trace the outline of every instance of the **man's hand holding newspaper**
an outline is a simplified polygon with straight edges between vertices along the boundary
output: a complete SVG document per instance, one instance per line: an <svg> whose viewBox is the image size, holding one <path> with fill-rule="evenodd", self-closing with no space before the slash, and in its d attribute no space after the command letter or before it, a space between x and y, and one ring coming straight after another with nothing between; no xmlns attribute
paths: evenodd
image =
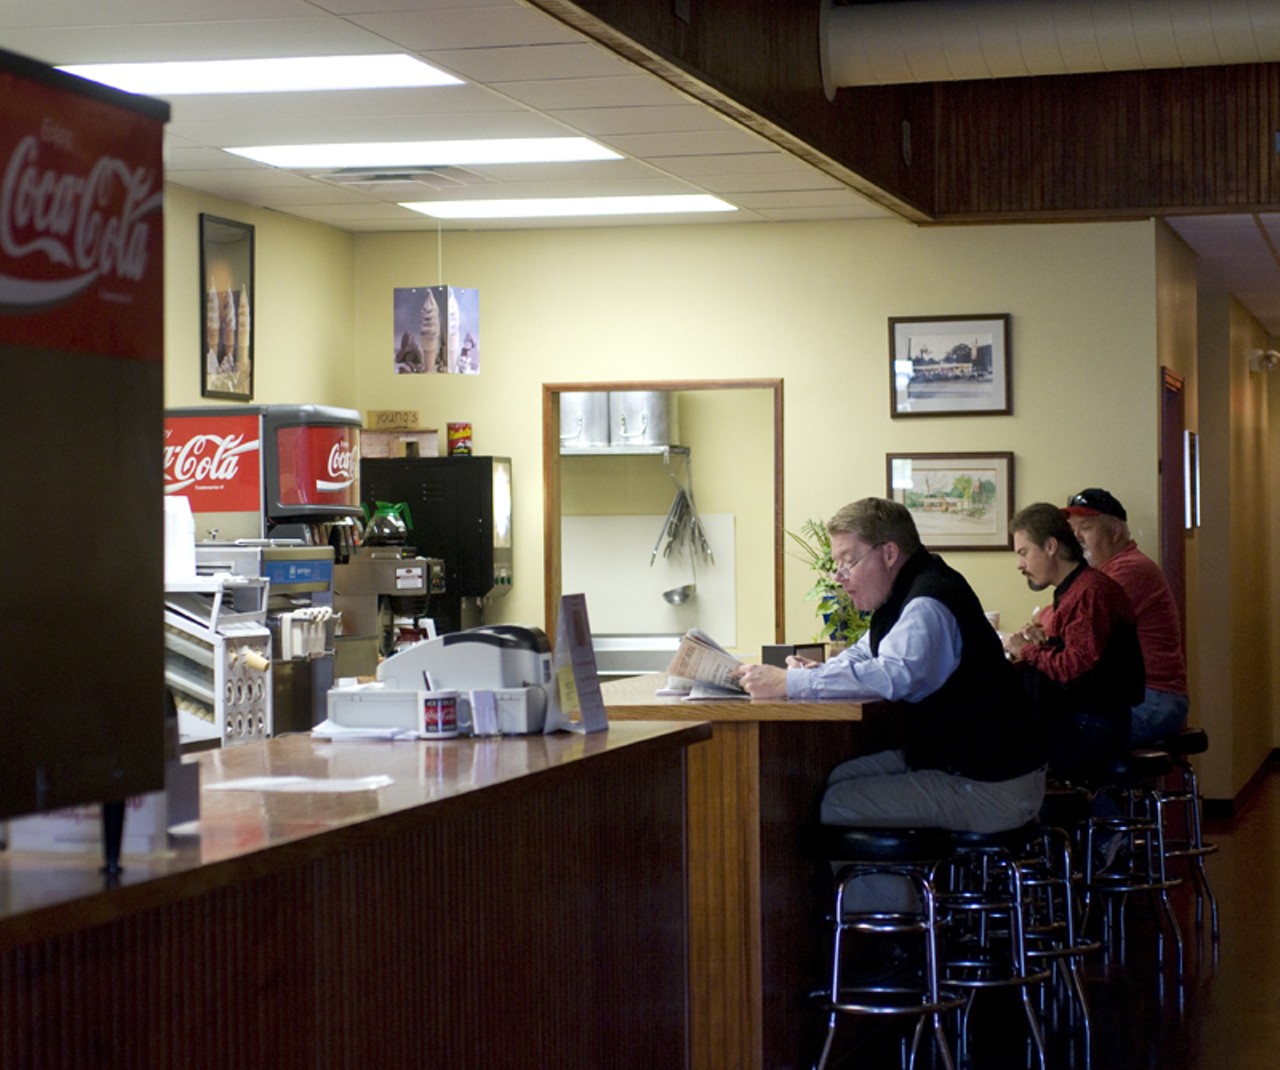
<svg viewBox="0 0 1280 1070"><path fill-rule="evenodd" d="M680 689L680 681L688 682L692 697L748 697L735 678L736 671L744 664L696 628L688 631L682 638L678 649L667 669L670 688Z"/></svg>

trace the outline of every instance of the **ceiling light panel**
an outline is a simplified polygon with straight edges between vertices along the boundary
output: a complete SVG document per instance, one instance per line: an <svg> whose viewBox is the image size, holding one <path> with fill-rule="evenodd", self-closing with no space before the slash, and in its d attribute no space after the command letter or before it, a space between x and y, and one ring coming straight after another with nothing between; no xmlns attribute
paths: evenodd
<svg viewBox="0 0 1280 1070"><path fill-rule="evenodd" d="M585 138L498 138L471 140L259 146L227 148L227 152L273 166L284 168L393 167L455 165L459 166L496 164L621 159L618 154Z"/></svg>
<svg viewBox="0 0 1280 1070"><path fill-rule="evenodd" d="M442 219L488 219L545 218L721 212L732 212L738 210L732 205L708 195L667 195L661 196L502 199L466 201L403 202L401 206L420 213Z"/></svg>
<svg viewBox="0 0 1280 1070"><path fill-rule="evenodd" d="M160 97L194 94L265 93L441 86L462 84L459 79L404 53L379 55L317 56L279 58L67 65L58 69L126 91Z"/></svg>

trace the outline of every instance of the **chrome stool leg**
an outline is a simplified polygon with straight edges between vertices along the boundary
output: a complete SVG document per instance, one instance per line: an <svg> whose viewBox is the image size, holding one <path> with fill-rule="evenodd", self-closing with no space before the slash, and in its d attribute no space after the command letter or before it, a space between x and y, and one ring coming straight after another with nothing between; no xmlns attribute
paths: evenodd
<svg viewBox="0 0 1280 1070"><path fill-rule="evenodd" d="M943 1017L963 1005L964 997L941 984L938 949L940 917L929 870L934 859L945 851L946 834L936 829L868 829L831 827L822 829L822 856L838 868L835 877L834 912L828 919L832 932L831 959L824 992L819 993L826 1016L826 1031L814 1070L825 1070L832 1055L839 1023L847 1018L916 1019L909 1043L902 1041L902 1060L905 1067L914 1067L926 1035L933 1043L939 1063L948 1070L955 1070ZM919 942L921 967L890 978L859 976L857 956L849 949L856 936L859 946L882 939L893 945L901 938ZM916 906L908 909L875 908L857 900L868 884L888 877L912 891Z"/></svg>
<svg viewBox="0 0 1280 1070"><path fill-rule="evenodd" d="M1040 837L1040 826L1037 821L1021 828L994 834L952 833L953 854L938 864L936 881L947 947L943 965L943 983L968 992L969 996L961 1016L958 1047L962 1060L969 1058L971 1014L979 990L1017 987L1028 1027L1028 1039L1041 1070L1046 1066L1045 1042L1032 995L1051 977L1051 969L1036 962L1028 955L1027 922L1029 902L1021 859L1030 852L1030 845Z"/></svg>

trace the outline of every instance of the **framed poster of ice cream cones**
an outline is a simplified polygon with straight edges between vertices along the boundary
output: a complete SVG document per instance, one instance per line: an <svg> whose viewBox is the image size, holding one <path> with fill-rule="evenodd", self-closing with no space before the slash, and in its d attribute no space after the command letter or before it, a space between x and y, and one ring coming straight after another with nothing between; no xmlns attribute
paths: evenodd
<svg viewBox="0 0 1280 1070"><path fill-rule="evenodd" d="M201 296L201 391L203 396L248 401L253 399L254 229L251 225L202 213L200 217Z"/></svg>

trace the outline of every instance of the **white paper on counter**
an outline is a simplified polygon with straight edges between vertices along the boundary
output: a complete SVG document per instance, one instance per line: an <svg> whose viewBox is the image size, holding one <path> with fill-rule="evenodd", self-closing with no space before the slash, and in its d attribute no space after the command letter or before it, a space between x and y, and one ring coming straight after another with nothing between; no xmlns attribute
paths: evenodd
<svg viewBox="0 0 1280 1070"><path fill-rule="evenodd" d="M345 793L370 791L391 785L395 781L390 777L383 774L358 778L315 778L295 776L265 776L244 778L203 785L203 790L238 790L269 791L291 793Z"/></svg>

